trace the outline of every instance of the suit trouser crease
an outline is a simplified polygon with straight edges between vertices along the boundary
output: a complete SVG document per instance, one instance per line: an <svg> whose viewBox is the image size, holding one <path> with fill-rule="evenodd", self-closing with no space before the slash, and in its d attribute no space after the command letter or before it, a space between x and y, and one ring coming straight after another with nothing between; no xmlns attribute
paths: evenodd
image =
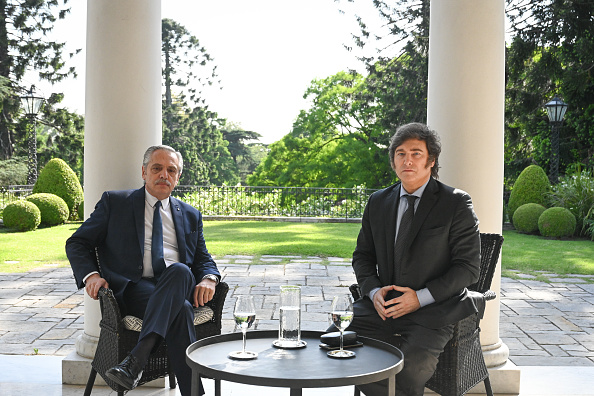
<svg viewBox="0 0 594 396"><path fill-rule="evenodd" d="M185 351L190 344L196 341L196 337L193 322L193 308L190 301L195 284L195 279L188 266L180 263L173 263L161 275L158 282L153 279L141 279L138 283L129 284L124 295L129 313L143 319L143 326L139 337L139 341L148 335L154 333L162 337L167 343L170 362L178 380L182 395L189 395L191 387L191 370L185 362Z"/></svg>

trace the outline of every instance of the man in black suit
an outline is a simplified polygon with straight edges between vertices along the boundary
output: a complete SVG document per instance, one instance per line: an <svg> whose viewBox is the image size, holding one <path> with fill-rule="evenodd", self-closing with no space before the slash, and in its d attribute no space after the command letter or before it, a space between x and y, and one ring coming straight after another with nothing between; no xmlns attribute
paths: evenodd
<svg viewBox="0 0 594 396"><path fill-rule="evenodd" d="M348 330L400 346L405 356L403 369L397 376L396 385L397 395L423 395L424 387L435 371L439 355L452 336L453 323L477 311L475 305L467 295L466 287L478 281L480 261L480 242L478 223L470 196L465 192L445 185L438 181L438 159L441 149L438 135L424 124L412 123L400 127L391 139L389 151L391 165L401 182L372 194L365 209L352 263L363 297L354 303L354 319ZM385 394L385 381L359 387L367 396Z"/></svg>
<svg viewBox="0 0 594 396"><path fill-rule="evenodd" d="M196 338L193 322L193 306L202 306L213 298L220 275L214 262L205 245L201 212L170 195L180 178L183 166L182 155L167 145L151 146L144 155L142 169L144 187L134 190L104 192L93 213L66 242L66 250L78 288L84 287L89 296L96 300L100 287L111 288L123 312L143 319L143 325L137 345L123 361L105 373L108 377L125 388L132 389L137 385L150 353L164 339L167 343L172 367L177 377L182 396L191 395L191 370L185 362L185 350ZM101 269L97 265L94 250L97 249Z"/></svg>

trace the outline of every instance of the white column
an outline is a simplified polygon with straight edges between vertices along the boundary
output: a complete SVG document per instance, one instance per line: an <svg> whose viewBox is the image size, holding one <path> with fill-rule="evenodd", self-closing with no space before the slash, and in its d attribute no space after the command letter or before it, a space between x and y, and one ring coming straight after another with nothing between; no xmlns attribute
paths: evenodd
<svg viewBox="0 0 594 396"><path fill-rule="evenodd" d="M429 69L428 86L428 125L440 134L442 141L440 178L444 183L463 189L471 194L480 223L480 231L486 233L502 233L502 223L504 158L504 81L505 53L505 0L432 0L430 11ZM485 316L481 323L481 342L488 367L503 367L507 362L509 350L499 337L500 298L488 303ZM501 386L506 385L506 393L513 393L515 385L506 373L505 384L499 384L491 375L495 393L503 392ZM499 264L490 288L499 294L501 278L501 272ZM517 371L517 390L519 393L519 371Z"/></svg>
<svg viewBox="0 0 594 396"><path fill-rule="evenodd" d="M142 186L141 169L143 153L150 145L161 144L161 0L87 0L87 27L84 171L85 218L89 216L104 190L136 188ZM85 357L93 357L99 332L99 304L85 294L84 333L76 344L78 354Z"/></svg>

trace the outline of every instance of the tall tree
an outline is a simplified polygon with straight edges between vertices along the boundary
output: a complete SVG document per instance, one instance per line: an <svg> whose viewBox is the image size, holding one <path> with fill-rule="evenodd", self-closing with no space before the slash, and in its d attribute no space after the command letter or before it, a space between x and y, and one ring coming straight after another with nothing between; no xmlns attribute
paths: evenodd
<svg viewBox="0 0 594 396"><path fill-rule="evenodd" d="M170 19L162 19L162 49L164 94L162 103L163 113L163 142L179 149L184 157L184 169L180 184L236 184L239 180L237 169L230 155L220 129L225 122L209 109L201 95L201 89L216 82L216 66L212 66L213 60L196 38L185 27Z"/></svg>
<svg viewBox="0 0 594 396"><path fill-rule="evenodd" d="M14 129L14 120L19 111L19 104L17 96L27 87L20 86L20 82L26 72L35 70L41 79L47 80L53 83L58 82L69 76L77 76L73 67L67 68L62 53L65 44L46 40L46 35L52 30L56 20L64 18L69 11L66 5L69 0L36 0L32 1L12 0L0 0L0 76L8 79L8 87L13 95L5 96L0 105L1 109L0 124L0 159L8 159L13 155L15 142Z"/></svg>
<svg viewBox="0 0 594 396"><path fill-rule="evenodd" d="M592 76L594 68L594 0L548 0L544 1L508 0L507 14L510 20L513 40L507 49L506 126L506 176L513 181L525 166L534 162L548 170L551 148L549 123L543 105L557 93L569 104L560 141L560 172L570 167L581 166L594 167L594 80Z"/></svg>
<svg viewBox="0 0 594 396"><path fill-rule="evenodd" d="M266 146L258 143L248 143L251 141L257 141L261 136L259 133L245 130L238 125L231 123L226 123L222 130L223 138L228 144L227 148L239 172L241 182L245 182L248 175L252 174L265 155Z"/></svg>

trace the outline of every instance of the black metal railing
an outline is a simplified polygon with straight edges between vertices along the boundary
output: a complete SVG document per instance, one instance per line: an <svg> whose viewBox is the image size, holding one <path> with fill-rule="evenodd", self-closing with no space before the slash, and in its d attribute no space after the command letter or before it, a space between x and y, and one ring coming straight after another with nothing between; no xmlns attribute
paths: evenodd
<svg viewBox="0 0 594 396"><path fill-rule="evenodd" d="M359 187L351 188L281 187L251 186L177 186L174 191L174 195L191 205L197 208L205 215L228 216L322 217L339 218L361 218L370 193L377 190Z"/></svg>
<svg viewBox="0 0 594 396"><path fill-rule="evenodd" d="M33 185L11 185L7 186L0 186L0 209L2 209L11 202L31 194L33 189Z"/></svg>
<svg viewBox="0 0 594 396"><path fill-rule="evenodd" d="M360 187L348 188L287 187L264 187L242 186L198 186L178 185L174 190L173 195L200 210L204 215L217 216L252 216L299 217L361 218L369 195L377 189L368 189ZM0 187L0 209L12 201L31 194L33 189L32 185L12 186Z"/></svg>

